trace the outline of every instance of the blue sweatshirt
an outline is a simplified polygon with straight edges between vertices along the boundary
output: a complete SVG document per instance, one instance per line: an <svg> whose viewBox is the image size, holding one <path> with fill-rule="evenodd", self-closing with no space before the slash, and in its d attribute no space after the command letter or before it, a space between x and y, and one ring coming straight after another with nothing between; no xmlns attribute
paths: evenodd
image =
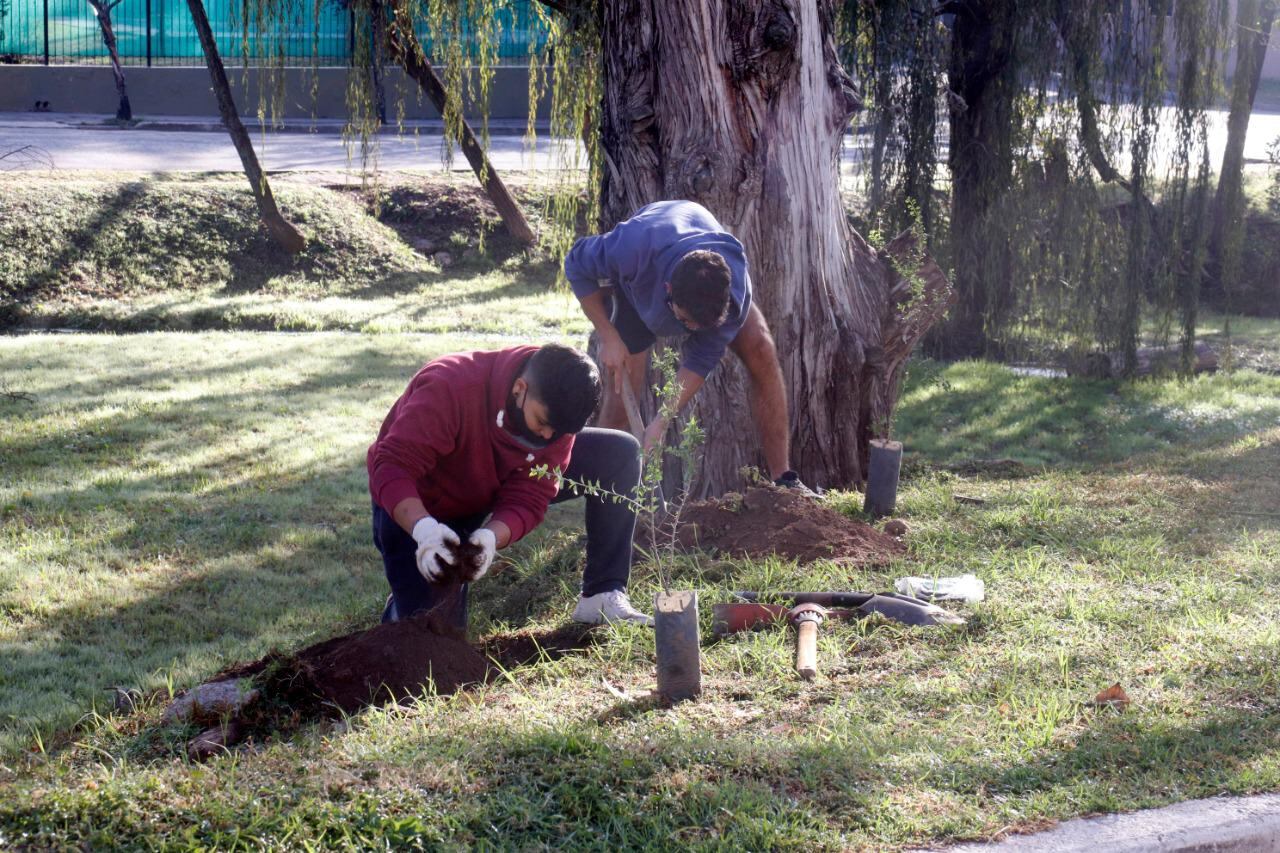
<svg viewBox="0 0 1280 853"><path fill-rule="evenodd" d="M645 206L606 234L578 239L564 260L565 275L579 300L608 285L617 286L653 334L662 337L688 335L683 344L681 366L705 378L717 364L745 321L751 302L751 288L745 251L737 239L725 231L708 210L692 201L659 201ZM732 273L731 304L725 322L717 327L689 332L668 307L666 286L676 265L688 252L707 249L722 255Z"/></svg>

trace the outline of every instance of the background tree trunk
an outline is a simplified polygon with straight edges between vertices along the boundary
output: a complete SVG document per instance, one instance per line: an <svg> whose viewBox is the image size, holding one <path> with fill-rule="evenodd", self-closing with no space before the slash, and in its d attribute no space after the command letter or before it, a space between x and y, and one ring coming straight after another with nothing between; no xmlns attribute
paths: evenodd
<svg viewBox="0 0 1280 853"><path fill-rule="evenodd" d="M1017 14L1010 0L989 3L950 4L956 7L949 78L950 134L949 169L952 179L950 244L958 302L956 311L934 344L939 356L964 357L994 354L987 330L988 315L999 315L1010 299L1007 235L999 222L993 222L993 210L1011 186L1013 167L1013 99L1019 94L1011 47Z"/></svg>
<svg viewBox="0 0 1280 853"><path fill-rule="evenodd" d="M1240 0L1237 10L1237 59L1232 85L1232 97L1228 121L1228 136L1214 202L1210 244L1210 250L1217 288L1229 287L1238 270L1238 255L1244 227L1242 184L1244 149L1249 121L1278 5L1277 0Z"/></svg>
<svg viewBox="0 0 1280 853"><path fill-rule="evenodd" d="M222 120L239 155L258 207L260 219L276 243L292 255L301 252L305 246L305 238L279 211L265 174L258 163L249 135L239 117L215 40L201 0L186 0L206 59Z"/></svg>
<svg viewBox="0 0 1280 853"><path fill-rule="evenodd" d="M656 6L644 0L610 0L602 10L604 85L601 132L605 155L601 229L607 229L647 202L681 197L702 203L745 245L756 299L775 336L789 397L793 465L807 483L845 487L862 481L869 439L888 431L902 366L914 343L945 309L952 291L935 264L911 249L911 237L901 238L879 254L849 227L839 190L840 137L860 103L836 55L832 37L834 3L829 0L680 0ZM695 496L718 494L741 484L741 467L761 464L758 438L748 412L744 371L733 356L726 356L692 406L708 437L692 487ZM900 277L887 255L898 255L898 267L921 274Z"/></svg>
<svg viewBox="0 0 1280 853"><path fill-rule="evenodd" d="M121 0L110 3L104 3L100 0L88 0L95 12L112 65L114 79L119 97L119 101L116 118L122 121L132 121L131 107L127 92L123 70L120 62L116 40L110 18L110 13Z"/></svg>

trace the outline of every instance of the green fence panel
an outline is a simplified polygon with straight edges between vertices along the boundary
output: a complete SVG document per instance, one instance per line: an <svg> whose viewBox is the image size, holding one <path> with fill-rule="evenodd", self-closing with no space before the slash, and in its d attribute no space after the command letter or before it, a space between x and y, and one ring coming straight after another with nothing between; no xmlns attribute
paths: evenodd
<svg viewBox="0 0 1280 853"><path fill-rule="evenodd" d="M252 35L258 28L247 16L243 0L205 0L205 7L221 53L228 64L258 64L281 55L288 64L345 65L350 61L353 23L350 12L334 0L296 0L285 5L283 20L262 38ZM107 54L94 10L86 0L0 0L0 61L69 64L98 64L107 62ZM202 53L185 0L122 0L110 13L121 61L127 65L190 65L202 63ZM530 5L537 0L527 0L499 13L499 57L507 63L522 63L546 42L546 30ZM425 31L419 33L430 56L435 46ZM470 28L464 28L463 39L470 41Z"/></svg>

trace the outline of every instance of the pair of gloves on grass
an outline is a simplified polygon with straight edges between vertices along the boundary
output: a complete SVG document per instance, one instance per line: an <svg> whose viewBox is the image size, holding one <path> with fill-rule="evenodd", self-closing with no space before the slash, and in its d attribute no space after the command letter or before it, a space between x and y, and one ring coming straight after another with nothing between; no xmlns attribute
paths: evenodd
<svg viewBox="0 0 1280 853"><path fill-rule="evenodd" d="M494 533L486 528L477 529L468 539L466 546L461 545L460 537L454 530L427 515L414 524L412 535L418 546L416 556L419 573L430 583L436 583L449 576L451 581L469 583L478 580L486 573L492 562L496 551L496 538Z"/></svg>

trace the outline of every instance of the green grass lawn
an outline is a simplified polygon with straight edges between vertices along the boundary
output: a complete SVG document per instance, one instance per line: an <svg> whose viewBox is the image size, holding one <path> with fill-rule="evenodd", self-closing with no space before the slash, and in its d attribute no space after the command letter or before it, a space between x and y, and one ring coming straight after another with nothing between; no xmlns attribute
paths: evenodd
<svg viewBox="0 0 1280 853"><path fill-rule="evenodd" d="M611 849L630 847L889 849L1216 794L1280 789L1280 602L1280 378L1252 372L1132 384L1027 377L984 363L914 364L896 427L912 454L899 508L911 526L909 559L871 572L835 566L684 558L677 576L709 605L739 587L886 588L901 574L975 572L987 582L987 602L964 609L970 624L957 630L914 629L884 622L826 626L819 646L824 675L811 685L793 677L789 636L777 630L705 645L703 699L666 709L645 698L654 683L652 634L626 625L607 630L589 651L523 668L483 690L317 725L197 767L183 758L183 734L157 727L165 696L231 664L373 624L386 591L369 533L363 454L387 408L419 363L443 351L505 343L475 336L211 333L0 337L0 343L0 847L362 848L390 846ZM473 628L482 635L508 627L554 627L567 619L581 562L579 508L568 503L514 553L509 569L477 585ZM153 697L134 715L109 712L107 685L139 686ZM1092 706L1088 700L1117 681L1134 700L1127 712ZM1027 463L1015 478L964 462L997 456ZM654 570L638 565L632 585L639 601L655 592ZM859 496L835 494L832 505L856 514ZM955 503L956 491L986 499L980 506Z"/></svg>

